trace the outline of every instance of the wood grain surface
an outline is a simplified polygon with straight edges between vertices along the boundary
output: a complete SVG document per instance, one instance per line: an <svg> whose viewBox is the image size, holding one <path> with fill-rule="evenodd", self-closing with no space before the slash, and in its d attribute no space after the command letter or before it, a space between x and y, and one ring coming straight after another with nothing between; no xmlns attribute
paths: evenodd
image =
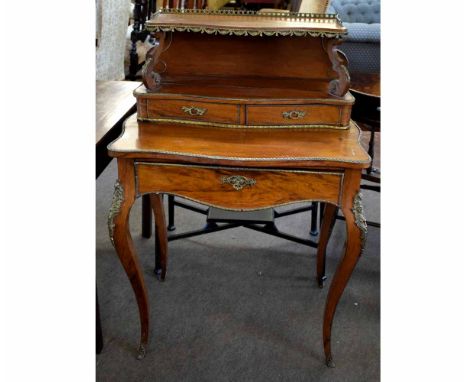
<svg viewBox="0 0 468 382"><path fill-rule="evenodd" d="M96 81L96 144L98 144L102 139L137 102L132 92L141 85L141 82L123 81Z"/></svg>
<svg viewBox="0 0 468 382"><path fill-rule="evenodd" d="M380 73L353 73L351 77L351 89L358 92L372 96L380 97L381 93L381 86Z"/></svg>
<svg viewBox="0 0 468 382"><path fill-rule="evenodd" d="M348 126L348 120L342 121L341 107L330 105L300 105L284 105L276 106L268 105L264 106L252 105L247 106L247 118L246 125L295 125L318 124L325 124L335 126Z"/></svg>
<svg viewBox="0 0 468 382"><path fill-rule="evenodd" d="M224 103L261 103L307 103L354 104L354 97L348 93L344 98L333 98L328 95L328 82L316 79L298 78L267 78L240 76L217 77L211 76L166 76L164 81L153 91L149 91L143 86L136 89L134 94L140 99L149 98L164 98L196 97L206 101L210 99L217 100L222 97Z"/></svg>
<svg viewBox="0 0 468 382"><path fill-rule="evenodd" d="M201 102L189 100L177 100L167 99L165 100L159 100L156 102L148 102L146 106L146 112L147 118L173 118L189 120L216 122L220 123L237 124L241 123L240 118L240 106L231 104ZM201 112L197 114L197 108Z"/></svg>
<svg viewBox="0 0 468 382"><path fill-rule="evenodd" d="M137 193L169 193L209 205L227 209L243 211L282 205L294 202L318 200L325 201L336 205L340 205L341 186L343 173L276 170L258 170L237 168L208 167L137 162L135 166L137 179ZM240 177L253 183L237 189L226 180Z"/></svg>
<svg viewBox="0 0 468 382"><path fill-rule="evenodd" d="M174 32L166 36L165 49L158 58L165 63L159 66L162 78L176 76L205 76L218 77L245 76L267 78L291 78L320 79L328 80L336 76L331 70L328 55L322 46L322 39L313 37L290 37L265 36L261 37L243 36L225 36L196 33Z"/></svg>
<svg viewBox="0 0 468 382"><path fill-rule="evenodd" d="M232 128L217 128L204 126L161 124L146 122L138 122L135 114L126 121L124 134L108 147L110 156L132 158L149 158L153 160L166 160L185 163L199 163L246 167L309 167L367 168L370 162L370 158L359 142L360 130L353 122L348 130L316 129L300 129L290 128L276 129Z"/></svg>

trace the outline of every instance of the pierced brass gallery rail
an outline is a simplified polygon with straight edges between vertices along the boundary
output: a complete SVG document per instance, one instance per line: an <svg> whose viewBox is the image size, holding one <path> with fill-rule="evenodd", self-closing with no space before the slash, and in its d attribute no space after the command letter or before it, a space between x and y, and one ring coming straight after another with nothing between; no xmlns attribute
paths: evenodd
<svg viewBox="0 0 468 382"><path fill-rule="evenodd" d="M238 191L243 189L244 187L248 186L252 186L256 184L256 180L242 176L225 176L221 178L221 182L224 184L228 184L232 185L234 189Z"/></svg>

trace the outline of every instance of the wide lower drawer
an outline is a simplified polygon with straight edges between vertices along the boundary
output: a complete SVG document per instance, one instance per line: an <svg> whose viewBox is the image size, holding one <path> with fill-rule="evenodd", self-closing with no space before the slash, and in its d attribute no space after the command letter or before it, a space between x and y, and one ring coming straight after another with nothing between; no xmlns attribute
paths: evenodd
<svg viewBox="0 0 468 382"><path fill-rule="evenodd" d="M137 194L141 194L157 192L173 194L206 204L226 209L241 210L251 210L264 208L302 201L326 201L340 206L343 173L335 172L272 170L220 167L163 164L157 163L135 162Z"/></svg>
<svg viewBox="0 0 468 382"><path fill-rule="evenodd" d="M320 125L343 126L347 126L350 120L343 117L343 109L347 106L337 105L327 105L317 104L315 105L280 105L276 106L266 105L247 105L246 115L247 115L247 125Z"/></svg>
<svg viewBox="0 0 468 382"><path fill-rule="evenodd" d="M143 108L146 115L144 117L151 119L184 120L231 124L240 124L240 106L235 104L211 103L199 102L187 100L145 99L146 107Z"/></svg>

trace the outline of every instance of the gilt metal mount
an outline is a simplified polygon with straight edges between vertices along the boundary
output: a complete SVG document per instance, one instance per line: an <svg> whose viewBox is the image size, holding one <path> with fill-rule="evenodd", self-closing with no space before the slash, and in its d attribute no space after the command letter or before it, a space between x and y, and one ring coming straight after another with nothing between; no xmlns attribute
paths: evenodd
<svg viewBox="0 0 468 382"><path fill-rule="evenodd" d="M306 113L305 111L293 110L291 111L289 111L283 112L283 118L288 119L300 119L305 117Z"/></svg>
<svg viewBox="0 0 468 382"><path fill-rule="evenodd" d="M120 211L122 204L124 200L124 191L121 183L117 180L114 187L114 191L113 198L110 210L108 216L108 224L109 236L111 241L113 245L115 245L114 240L114 233L115 225L114 220Z"/></svg>
<svg viewBox="0 0 468 382"><path fill-rule="evenodd" d="M140 345L138 350L137 359L137 360L141 360L145 358L146 354L146 349L145 345L141 344Z"/></svg>
<svg viewBox="0 0 468 382"><path fill-rule="evenodd" d="M355 223L361 232L360 239L361 237L361 252L363 251L366 243L367 233L368 231L366 219L364 215L364 212L362 200L362 195L359 191L355 196L353 202L353 206L352 210L355 219Z"/></svg>
<svg viewBox="0 0 468 382"><path fill-rule="evenodd" d="M238 175L234 176L225 176L221 178L222 183L224 184L228 184L232 185L234 189L238 191L243 189L244 187L248 186L252 186L256 184L256 180L242 176L236 176Z"/></svg>
<svg viewBox="0 0 468 382"><path fill-rule="evenodd" d="M200 108L192 106L182 106L182 110L186 113L192 116L202 116L206 113L207 109L203 108Z"/></svg>

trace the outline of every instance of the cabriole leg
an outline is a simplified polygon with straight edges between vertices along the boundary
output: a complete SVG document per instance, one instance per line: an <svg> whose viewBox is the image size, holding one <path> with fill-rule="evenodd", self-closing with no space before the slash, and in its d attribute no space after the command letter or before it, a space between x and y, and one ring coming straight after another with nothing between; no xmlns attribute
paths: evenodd
<svg viewBox="0 0 468 382"><path fill-rule="evenodd" d="M347 171L345 174L345 184L342 211L345 218L347 231L347 238L345 252L339 264L331 283L327 298L324 316L323 329L323 341L327 367L335 367L333 360L331 349L331 335L333 320L337 305L348 282L356 264L364 247L367 231L367 227L363 212L361 196L359 191L360 179L360 173L356 171Z"/></svg>
<svg viewBox="0 0 468 382"><path fill-rule="evenodd" d="M140 345L138 351L138 359L143 359L146 353L149 335L149 316L148 299L142 272L138 261L129 229L129 213L135 199L135 190L133 162L130 160L118 159L119 178L116 182L114 192L112 204L108 218L109 235L122 265L131 284L137 300L138 305L141 329Z"/></svg>

